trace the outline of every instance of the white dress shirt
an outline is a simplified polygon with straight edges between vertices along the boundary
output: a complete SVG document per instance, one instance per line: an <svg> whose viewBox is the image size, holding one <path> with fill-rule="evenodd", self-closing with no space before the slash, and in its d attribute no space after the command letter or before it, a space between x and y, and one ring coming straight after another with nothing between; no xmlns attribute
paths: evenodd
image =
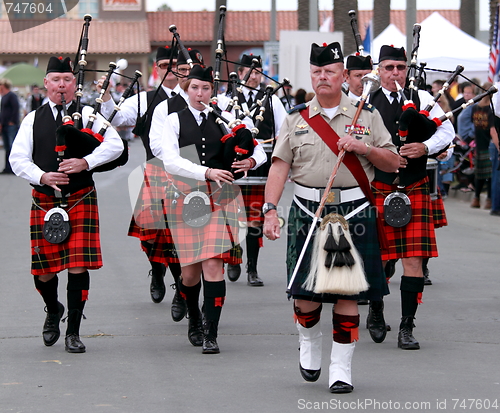
<svg viewBox="0 0 500 413"><path fill-rule="evenodd" d="M24 119L14 141L9 159L13 170L16 175L27 180L32 184L37 185L41 185L41 178L43 174L47 172L38 167L33 161L32 155L33 149L33 126L35 118L35 111L31 111ZM104 135L104 141L90 154L84 157L89 166L89 170L114 160L120 156L124 149L123 142L117 132L113 128L109 127ZM93 107L85 106L82 110L82 123L85 127L89 119L89 115L93 113ZM103 124L103 120L102 116L98 115L93 126L93 131L98 132L101 128ZM56 104L49 100L55 120L57 116ZM54 137L54 147L55 145L55 135Z"/></svg>
<svg viewBox="0 0 500 413"><path fill-rule="evenodd" d="M166 171L172 174L194 179L199 180L205 180L205 175L208 167L200 165L180 156L179 140L180 126L179 118L177 113L171 113L166 119L163 127L160 148L160 153L152 153L163 161ZM257 145L254 149L254 153L252 157L256 162L254 169L262 165L268 159L261 145ZM202 112L190 106L187 106L200 126L202 119L200 115ZM223 112L223 116L229 121L233 120L228 112ZM203 113L208 117L208 109L204 109Z"/></svg>
<svg viewBox="0 0 500 413"><path fill-rule="evenodd" d="M429 154L438 153L452 142L455 136L455 132L452 123L449 121L444 121L441 126L439 126L434 134L430 138L423 142L429 150ZM423 110L429 103L433 101L433 97L427 92L422 90L418 90L418 95L420 102L420 110ZM437 103L431 110L428 119L438 118L445 114L440 106ZM394 98L390 96L390 91L382 87L382 90L390 104Z"/></svg>

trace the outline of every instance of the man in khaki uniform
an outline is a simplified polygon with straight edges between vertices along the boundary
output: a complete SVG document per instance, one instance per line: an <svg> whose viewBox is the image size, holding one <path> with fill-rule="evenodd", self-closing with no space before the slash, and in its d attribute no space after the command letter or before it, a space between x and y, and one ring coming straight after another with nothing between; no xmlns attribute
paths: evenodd
<svg viewBox="0 0 500 413"><path fill-rule="evenodd" d="M273 155L271 168L265 194L264 215L264 235L273 240L281 236L276 208L289 172L294 183L294 198L288 218L288 240L287 263L289 280L303 246L322 193L337 161L336 152L343 148L347 153L334 182L335 200L325 206L324 215L335 211L348 219L353 242L362 257L367 280L370 285L368 295L376 297L385 294L387 289L381 261L376 222L376 210L365 198L372 196L369 183L374 178L374 167L389 171L395 171L399 165L397 152L378 112L364 109L355 125L353 136L346 135L346 129L351 125L356 109L356 102L345 95L341 89L344 68L342 52L339 43L333 43L327 46L312 45L310 60L312 86L316 95L314 99L288 115L281 129ZM309 271L312 250L311 242L289 291L294 300L294 310L300 345L300 372L306 381L317 381L321 370L321 332L319 321L323 302L335 303L333 318L333 342L329 372L329 384L331 393L347 393L353 390L350 367L355 342L358 338L359 317L357 305L358 295L318 294L306 289L303 285ZM357 163L356 179L345 164ZM326 132L319 136L317 121L326 126ZM332 144L328 146L322 137ZM361 182L365 190L360 189Z"/></svg>

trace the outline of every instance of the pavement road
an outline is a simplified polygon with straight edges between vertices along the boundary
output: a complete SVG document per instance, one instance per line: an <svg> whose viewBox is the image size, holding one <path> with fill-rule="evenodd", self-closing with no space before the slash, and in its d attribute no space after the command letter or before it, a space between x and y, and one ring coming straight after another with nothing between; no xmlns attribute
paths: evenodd
<svg viewBox="0 0 500 413"><path fill-rule="evenodd" d="M266 285L261 288L248 287L244 275L235 283L227 282L227 298L223 309L218 340L221 350L220 355L204 355L187 341L187 321L173 322L170 316L171 288L162 304L154 304L149 297L148 263L136 239L126 236L131 213L128 186L128 175L145 159L141 143L137 140L131 143L131 160L127 165L114 171L96 175L100 212L104 268L91 272L91 291L80 333L88 351L84 354L65 353L62 337L52 348L42 344L41 331L44 319L43 302L35 290L30 270L28 217L30 204L30 188L27 182L14 176L1 175L0 230L0 412L53 413L119 412L123 413L158 412L224 412L365 411L500 411L500 289L499 272L500 220L484 210L472 210L462 199L449 197L445 202L450 226L437 230L440 257L430 262L432 286L426 287L416 321L415 335L422 345L420 351L401 351L396 345L400 311L399 286L400 265L390 284L392 293L386 299L386 321L394 327L382 344L372 342L365 327L367 307L360 307L361 320L360 337L353 359L354 393L334 396L328 392L328 368L331 338L330 306L325 306L323 313L323 372L317 383L305 383L298 371L298 335L293 323L292 307L285 294L285 238L274 242L266 241L259 264L259 273ZM60 295L65 303L66 272L60 274ZM288 205L291 198L291 185L287 185L282 206Z"/></svg>

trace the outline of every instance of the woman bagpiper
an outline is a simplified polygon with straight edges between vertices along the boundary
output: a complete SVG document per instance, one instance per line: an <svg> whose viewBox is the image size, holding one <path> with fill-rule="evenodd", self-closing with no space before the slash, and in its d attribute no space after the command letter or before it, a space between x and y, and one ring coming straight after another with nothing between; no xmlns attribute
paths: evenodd
<svg viewBox="0 0 500 413"><path fill-rule="evenodd" d="M240 243L239 221L245 220L245 210L238 187L231 184L235 178L234 174L240 174L261 165L267 158L261 146L254 147L250 132L243 128L235 128L229 135L225 135L217 123L215 115L206 108L213 91L212 67L193 66L184 88L189 98L189 106L179 112L170 114L165 123L160 154L154 154L160 157L170 178L166 191L165 212L179 261L183 267L180 288L181 295L186 301L189 317L188 338L193 346L202 346L204 354L220 352L217 341L218 325L226 293L223 271L223 263L241 264L241 257L231 256L232 247ZM235 161L236 153L231 149L238 140L243 151L246 142L249 157ZM198 303L203 279L203 322Z"/></svg>

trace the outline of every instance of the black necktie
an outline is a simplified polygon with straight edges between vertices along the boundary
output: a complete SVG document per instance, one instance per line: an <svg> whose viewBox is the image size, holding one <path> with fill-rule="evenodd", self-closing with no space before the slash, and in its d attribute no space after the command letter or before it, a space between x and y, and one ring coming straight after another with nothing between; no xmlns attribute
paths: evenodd
<svg viewBox="0 0 500 413"><path fill-rule="evenodd" d="M56 120L56 124L57 126L61 126L62 124L62 116L61 112L63 108L62 105L56 105L57 113Z"/></svg>
<svg viewBox="0 0 500 413"><path fill-rule="evenodd" d="M253 93L254 92L250 91L248 97L247 103L249 110L252 107L253 103Z"/></svg>
<svg viewBox="0 0 500 413"><path fill-rule="evenodd" d="M393 107L396 111L399 106L398 95L398 93L396 92L392 92L391 91L390 96L393 97L392 107Z"/></svg>
<svg viewBox="0 0 500 413"><path fill-rule="evenodd" d="M200 126L200 127L203 132L207 121L206 116L207 115L203 112L201 112L200 115L202 120Z"/></svg>

